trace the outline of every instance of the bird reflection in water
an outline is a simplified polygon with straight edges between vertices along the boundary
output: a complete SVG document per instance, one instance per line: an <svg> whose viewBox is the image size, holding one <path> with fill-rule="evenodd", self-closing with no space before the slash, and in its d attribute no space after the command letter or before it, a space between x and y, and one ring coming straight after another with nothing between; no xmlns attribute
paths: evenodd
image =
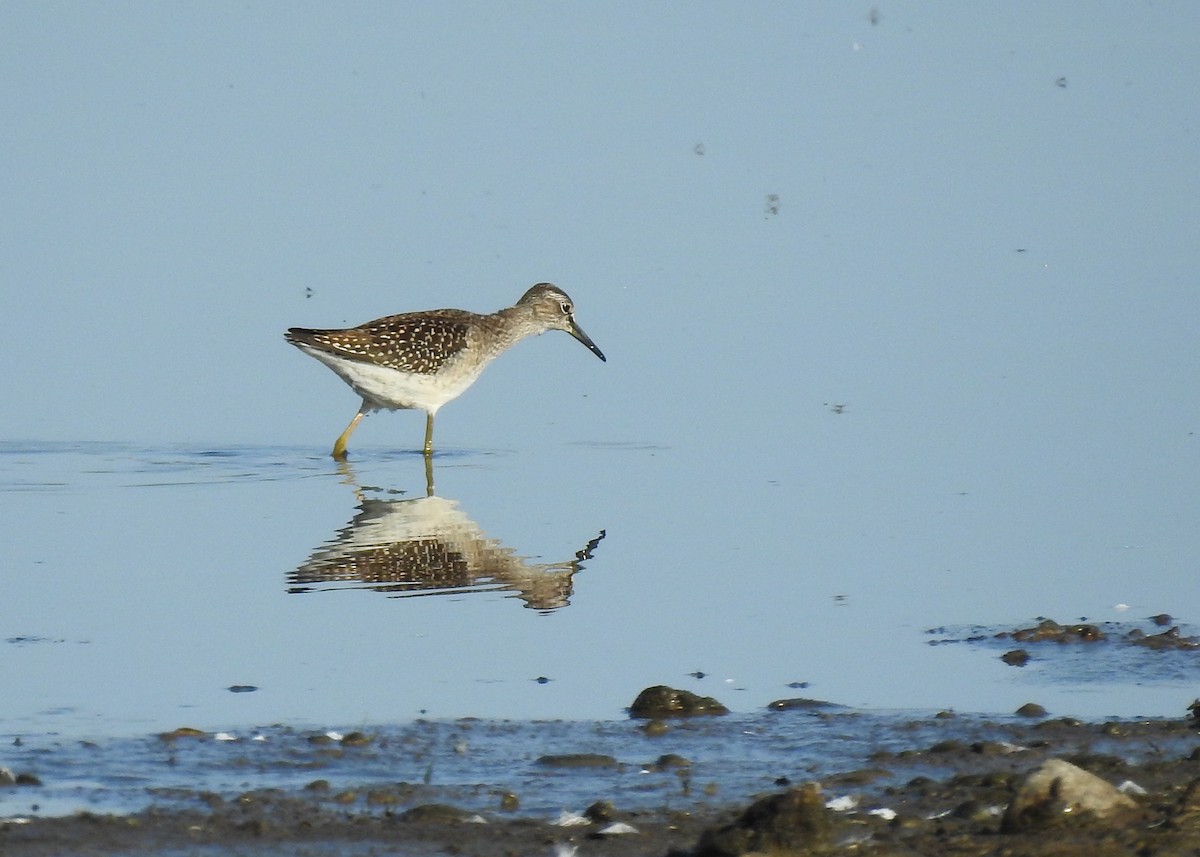
<svg viewBox="0 0 1200 857"><path fill-rule="evenodd" d="M534 563L516 555L514 550L489 537L452 501L432 494L432 475L427 476L430 490L425 498L394 500L368 498L358 485L348 464L340 467L359 497L358 511L348 525L288 576L289 592L300 593L362 587L397 597L496 591L508 591L530 608L548 612L568 605L573 589L573 578L606 534L603 529L567 562Z"/></svg>

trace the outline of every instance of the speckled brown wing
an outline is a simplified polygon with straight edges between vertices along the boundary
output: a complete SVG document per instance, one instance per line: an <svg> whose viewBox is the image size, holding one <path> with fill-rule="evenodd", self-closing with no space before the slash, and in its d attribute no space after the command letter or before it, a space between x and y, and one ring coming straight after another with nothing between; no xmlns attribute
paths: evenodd
<svg viewBox="0 0 1200 857"><path fill-rule="evenodd" d="M466 345L472 314L458 310L438 310L430 312L403 314L385 317L354 328L323 330L292 328L287 333L288 341L298 345L306 345L346 359L372 363L408 373L434 374L449 360L455 357Z"/></svg>

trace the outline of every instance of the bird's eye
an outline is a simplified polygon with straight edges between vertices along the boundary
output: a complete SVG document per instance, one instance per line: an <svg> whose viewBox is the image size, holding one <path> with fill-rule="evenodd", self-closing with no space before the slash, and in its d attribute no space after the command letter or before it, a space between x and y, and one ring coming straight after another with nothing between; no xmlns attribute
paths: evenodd
<svg viewBox="0 0 1200 857"><path fill-rule="evenodd" d="M570 315L572 312L572 307L570 303L566 302L560 302L560 309L564 315Z"/></svg>

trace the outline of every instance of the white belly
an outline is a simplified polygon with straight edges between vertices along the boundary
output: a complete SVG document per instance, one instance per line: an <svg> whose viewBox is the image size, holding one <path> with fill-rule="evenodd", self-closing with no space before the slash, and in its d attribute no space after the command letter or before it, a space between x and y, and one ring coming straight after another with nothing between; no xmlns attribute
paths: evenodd
<svg viewBox="0 0 1200 857"><path fill-rule="evenodd" d="M482 366L466 371L455 372L452 364L444 364L439 374L410 374L369 363L344 359L328 353L301 345L302 350L326 364L363 397L369 405L378 409L421 409L433 415L441 406L457 397L468 388L479 375Z"/></svg>

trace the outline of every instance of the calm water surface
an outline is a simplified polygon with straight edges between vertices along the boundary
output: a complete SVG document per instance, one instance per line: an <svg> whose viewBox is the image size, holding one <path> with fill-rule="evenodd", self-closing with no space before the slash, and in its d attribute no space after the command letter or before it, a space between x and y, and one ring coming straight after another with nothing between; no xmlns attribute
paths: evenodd
<svg viewBox="0 0 1200 857"><path fill-rule="evenodd" d="M1032 700L1059 716L1181 715L1200 680L1196 651L1154 652L1110 643L1037 649L1026 668L1007 667L991 634L1049 617L1155 630L1144 617L1170 612L1188 635L1200 631L1200 363L1196 361L1200 20L1189 3L972 3L807 4L479 3L312 8L216 1L184 8L148 3L127 16L89 5L0 4L1 228L0 519L0 766L23 763L20 749L101 736L117 772L129 742L182 725L241 733L268 724L341 729L468 717L618 721L641 688L664 683L715 696L743 718L797 694L869 710L1009 712ZM559 332L519 344L438 417L433 497L420 455L421 414L373 415L355 434L350 468L337 468L326 452L359 403L336 377L283 341L284 328L350 326L388 313L448 306L491 312L547 279L566 289L607 364Z"/></svg>
<svg viewBox="0 0 1200 857"><path fill-rule="evenodd" d="M770 457L701 458L680 447L559 443L528 450L450 450L435 457L436 496L428 497L421 456L367 448L346 468L314 450L7 443L0 447L0 511L15 537L5 540L2 668L10 689L0 701L0 713L11 733L137 734L184 725L216 730L270 722L354 724L404 721L417 717L619 719L640 688L662 682L716 696L734 710L753 711L778 698L806 694L853 706L1007 712L1032 699L1063 715L1178 714L1191 699L1199 672L1195 653L1111 652L1087 656L1053 651L1022 670L1004 666L997 645L943 644L946 626L1016 627L1038 616L1130 622L1167 610L1187 623L1199 614L1195 587L1155 571L1164 546L1069 538L1069 562L1032 566L1022 558L1033 539L1042 551L1059 548L1053 533L1013 529L1030 509L966 491L928 491L897 501L897 490L829 474L819 481L772 472Z"/></svg>

